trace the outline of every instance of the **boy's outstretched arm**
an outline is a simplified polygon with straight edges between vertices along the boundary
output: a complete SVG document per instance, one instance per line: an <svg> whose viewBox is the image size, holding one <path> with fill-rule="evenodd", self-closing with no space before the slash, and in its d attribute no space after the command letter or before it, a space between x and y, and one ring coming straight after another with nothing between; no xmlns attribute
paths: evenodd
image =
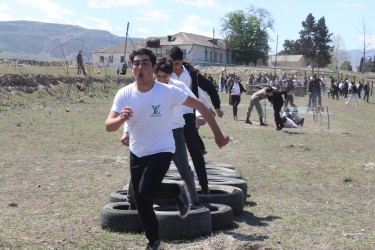
<svg viewBox="0 0 375 250"><path fill-rule="evenodd" d="M190 96L188 96L188 97L183 104L182 102L183 105L188 106L195 109L199 111L200 113L205 119L209 125L215 137L215 141L219 148L221 148L226 145L229 141L229 139L228 135L222 132L219 127L214 117L211 113L209 109L198 99L194 97Z"/></svg>

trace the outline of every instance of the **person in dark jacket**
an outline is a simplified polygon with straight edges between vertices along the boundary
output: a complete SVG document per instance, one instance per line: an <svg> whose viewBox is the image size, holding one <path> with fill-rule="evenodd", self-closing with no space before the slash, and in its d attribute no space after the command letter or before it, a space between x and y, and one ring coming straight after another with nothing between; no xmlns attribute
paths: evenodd
<svg viewBox="0 0 375 250"><path fill-rule="evenodd" d="M357 94L359 99L361 99L361 93L363 88L363 84L359 81L357 87L358 94L357 92Z"/></svg>
<svg viewBox="0 0 375 250"><path fill-rule="evenodd" d="M270 101L273 106L274 112L275 121L276 125L276 130L281 130L284 126L280 116L280 112L282 108L283 105L287 105L286 104L287 91L279 91L275 90L271 87L268 87L266 91L268 100ZM284 94L284 98L283 100L283 96Z"/></svg>
<svg viewBox="0 0 375 250"><path fill-rule="evenodd" d="M319 78L318 80L315 74L312 76L312 80L309 82L308 87L308 93L309 97L308 106L308 110L312 109L311 108L311 100L313 103L313 108L316 109L317 107L317 99L320 92L320 83Z"/></svg>
<svg viewBox="0 0 375 250"><path fill-rule="evenodd" d="M184 52L179 47L175 46L169 51L168 56L173 61L173 71L171 78L181 81L190 88L197 98L199 98L198 87L207 92L218 116L222 117L224 113L220 110L220 99L215 86L202 76L199 71L189 64L183 61ZM194 114L185 114L184 116L185 120L184 131L187 147L193 162L194 168L195 168L199 183L202 189L202 194L211 194L208 185L207 175L203 153L199 145L199 135L196 126L196 118Z"/></svg>
<svg viewBox="0 0 375 250"><path fill-rule="evenodd" d="M246 93L246 91L241 83L239 83L239 77L235 77L235 78L234 82L230 88L231 98L232 98L233 112L233 116L234 120L236 120L238 119L237 114L237 108L241 100L240 95L244 93Z"/></svg>
<svg viewBox="0 0 375 250"><path fill-rule="evenodd" d="M367 102L369 102L369 98L370 88L369 82L367 82L364 87L364 93L365 91L363 100L365 100L367 96Z"/></svg>

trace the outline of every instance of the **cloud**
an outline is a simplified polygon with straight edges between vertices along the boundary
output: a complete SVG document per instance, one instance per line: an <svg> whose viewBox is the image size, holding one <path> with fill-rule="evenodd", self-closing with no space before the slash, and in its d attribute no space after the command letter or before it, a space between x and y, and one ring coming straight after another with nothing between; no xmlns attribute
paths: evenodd
<svg viewBox="0 0 375 250"><path fill-rule="evenodd" d="M81 20L75 23L77 25L81 26L85 28L92 29L97 29L101 30L112 31L112 26L110 25L108 20L106 20L90 16L86 15L84 15Z"/></svg>
<svg viewBox="0 0 375 250"><path fill-rule="evenodd" d="M151 30L142 28L138 28L138 30L137 28L138 32L148 34L152 33L151 32Z"/></svg>
<svg viewBox="0 0 375 250"><path fill-rule="evenodd" d="M288 6L282 6L281 9L284 10L292 10L295 8Z"/></svg>
<svg viewBox="0 0 375 250"><path fill-rule="evenodd" d="M211 37L213 36L212 28L213 26L213 22L209 20L202 19L202 18L193 14L189 16L188 16L184 19L180 21L183 25L178 28L174 30L173 29L169 29L165 35L169 35L178 33L179 32L184 32L196 34ZM215 31L215 37L219 37L218 31ZM208 26L208 29L204 29L207 28Z"/></svg>
<svg viewBox="0 0 375 250"><path fill-rule="evenodd" d="M61 7L60 4L54 2L50 0L37 0L39 1L31 0L18 0L19 3L23 5L27 5L33 8L35 8L44 13L45 13L47 18L49 18L59 20L63 20L65 15L66 16L72 16L73 14L72 10L66 9Z"/></svg>
<svg viewBox="0 0 375 250"><path fill-rule="evenodd" d="M233 7L223 6L219 4L216 0L172 0L173 2L180 3L187 5L188 5L199 8L209 8L224 11L229 11L233 10Z"/></svg>
<svg viewBox="0 0 375 250"><path fill-rule="evenodd" d="M363 7L363 4L357 3L347 4L349 3L342 3L338 4L339 6L347 8L362 7Z"/></svg>
<svg viewBox="0 0 375 250"><path fill-rule="evenodd" d="M10 14L9 15L10 10L11 10L9 6L5 4L0 4L0 21L10 21L19 19L15 17Z"/></svg>
<svg viewBox="0 0 375 250"><path fill-rule="evenodd" d="M139 9L138 12L142 15L138 17L139 20L146 21L158 22L159 23L162 21L168 21L170 18L170 16L166 10L159 10L155 9L149 10L143 10Z"/></svg>
<svg viewBox="0 0 375 250"><path fill-rule="evenodd" d="M89 0L88 5L93 8L109 8L123 6L137 6L141 5L143 7L151 7L151 3L155 1L153 0Z"/></svg>

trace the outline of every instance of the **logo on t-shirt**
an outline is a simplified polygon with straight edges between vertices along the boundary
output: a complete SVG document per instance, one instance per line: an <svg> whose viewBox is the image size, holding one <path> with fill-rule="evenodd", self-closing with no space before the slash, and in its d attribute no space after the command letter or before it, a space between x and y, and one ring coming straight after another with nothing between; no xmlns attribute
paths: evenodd
<svg viewBox="0 0 375 250"><path fill-rule="evenodd" d="M152 112L151 117L161 116L159 109L160 109L160 105L155 106L153 105L152 104L153 114Z"/></svg>

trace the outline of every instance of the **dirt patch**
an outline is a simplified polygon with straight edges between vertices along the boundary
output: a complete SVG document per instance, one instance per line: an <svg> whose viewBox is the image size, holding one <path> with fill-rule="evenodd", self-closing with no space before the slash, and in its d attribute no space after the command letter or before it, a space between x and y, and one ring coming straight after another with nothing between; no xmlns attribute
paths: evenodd
<svg viewBox="0 0 375 250"><path fill-rule="evenodd" d="M313 150L309 147L302 145L296 145L290 144L292 145L287 145L287 148L292 149L302 149L304 151L309 151Z"/></svg>

